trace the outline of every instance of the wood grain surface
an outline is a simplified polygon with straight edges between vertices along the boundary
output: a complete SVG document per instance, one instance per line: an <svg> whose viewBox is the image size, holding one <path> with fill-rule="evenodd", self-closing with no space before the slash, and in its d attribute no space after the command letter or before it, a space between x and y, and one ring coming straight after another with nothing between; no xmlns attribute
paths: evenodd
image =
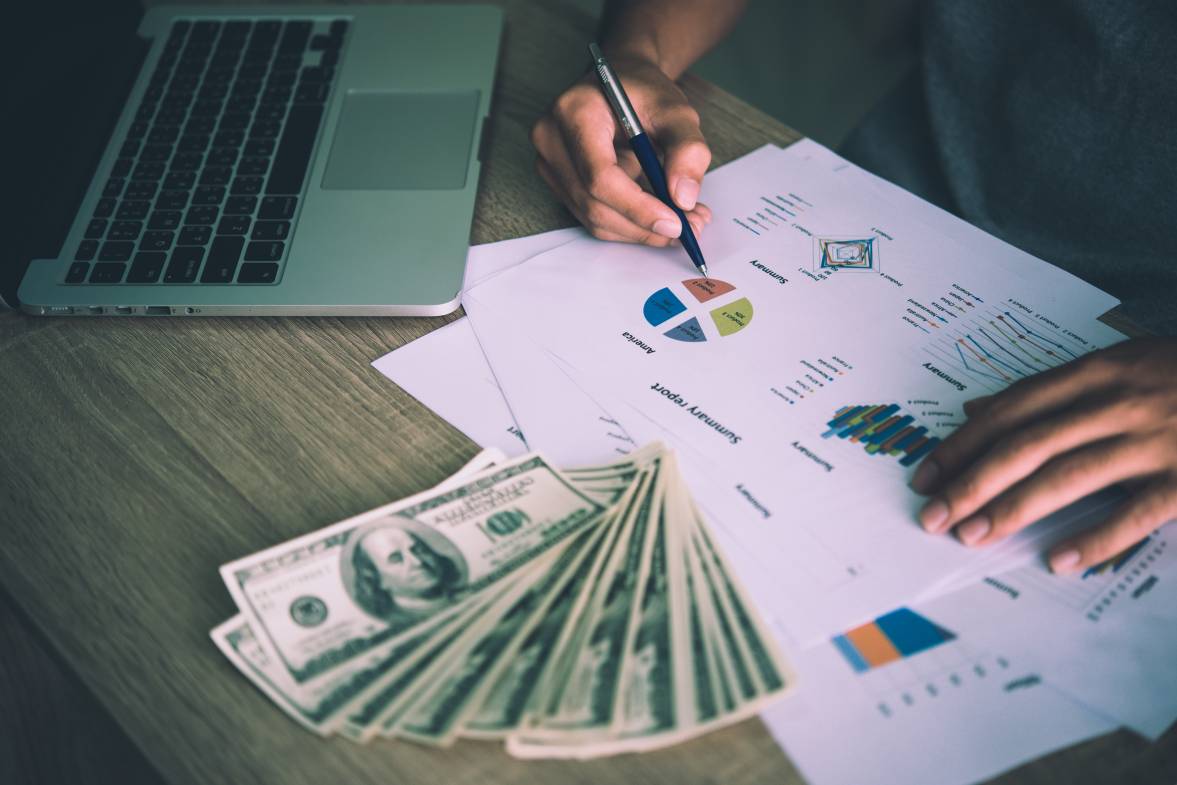
<svg viewBox="0 0 1177 785"><path fill-rule="evenodd" d="M464 742L445 752L405 743L379 742L367 747L312 737L286 718L242 678L211 644L207 631L235 610L216 573L219 564L432 485L462 465L476 445L368 366L372 359L443 324L447 319L304 318L200 319L36 319L10 314L0 317L0 440L0 500L4 514L0 584L43 641L150 761L163 780L173 783L478 783L799 783L801 777L756 720L667 751L581 764L514 762L495 744ZM572 225L534 172L528 129L561 88L582 72L594 22L568 2L505 2L507 28L472 238L478 244ZM1123 731L1025 766L1000 780L1009 784L1058 781L1172 783L1177 771L1177 734L1152 746ZM768 142L787 144L799 135L706 82L688 77L682 85L700 112L718 165ZM38 690L0 665L4 690Z"/></svg>

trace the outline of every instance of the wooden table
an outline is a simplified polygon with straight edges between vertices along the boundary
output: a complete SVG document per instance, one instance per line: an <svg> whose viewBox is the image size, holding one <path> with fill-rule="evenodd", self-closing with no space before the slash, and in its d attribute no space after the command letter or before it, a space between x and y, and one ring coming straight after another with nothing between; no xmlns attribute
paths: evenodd
<svg viewBox="0 0 1177 785"><path fill-rule="evenodd" d="M4 378L0 423L0 496L4 517L0 580L7 597L64 665L169 783L461 783L800 782L800 776L756 720L668 751L583 764L516 762L494 744L463 742L445 751L389 741L362 748L342 740L318 740L287 719L230 666L209 641L208 630L235 610L216 572L219 564L437 483L474 453L476 445L369 367L369 361L439 326L448 319L35 319L9 313L0 319L0 364ZM564 3L507 2L507 31L472 239L480 244L572 225L533 171L528 129L560 89L581 73L593 22ZM1172 782L1177 761L1177 733L1152 746L1123 731L1031 764L1001 779L1011 784L1059 780ZM706 82L688 77L683 86L699 110L718 165L768 142L791 143L799 135ZM14 690L19 679L8 676L0 687Z"/></svg>

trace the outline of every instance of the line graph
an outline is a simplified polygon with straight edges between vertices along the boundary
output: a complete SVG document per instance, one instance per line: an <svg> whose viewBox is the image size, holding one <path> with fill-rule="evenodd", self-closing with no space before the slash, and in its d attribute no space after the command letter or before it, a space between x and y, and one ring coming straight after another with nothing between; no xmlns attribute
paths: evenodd
<svg viewBox="0 0 1177 785"><path fill-rule="evenodd" d="M1066 363L1086 353L1089 349L1060 329L1008 308L994 307L978 312L945 329L925 347L925 351L938 361L972 379L980 386L995 392L1018 380Z"/></svg>

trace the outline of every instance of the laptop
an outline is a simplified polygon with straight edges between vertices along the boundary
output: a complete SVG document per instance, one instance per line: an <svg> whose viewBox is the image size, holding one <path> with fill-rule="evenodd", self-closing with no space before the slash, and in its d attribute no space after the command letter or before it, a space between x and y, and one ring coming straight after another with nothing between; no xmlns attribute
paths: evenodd
<svg viewBox="0 0 1177 785"><path fill-rule="evenodd" d="M503 21L501 10L480 6L159 6L144 12L133 0L33 2L8 54L17 83L7 105L21 108L9 146L6 217L13 222L0 288L4 303L30 314L70 316L331 315L442 315L458 307L480 167L480 143L489 111Z"/></svg>

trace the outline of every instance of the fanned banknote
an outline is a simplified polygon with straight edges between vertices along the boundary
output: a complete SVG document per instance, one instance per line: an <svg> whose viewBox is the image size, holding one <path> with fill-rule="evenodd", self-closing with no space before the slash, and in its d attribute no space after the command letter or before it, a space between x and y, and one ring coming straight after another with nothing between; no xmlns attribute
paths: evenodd
<svg viewBox="0 0 1177 785"><path fill-rule="evenodd" d="M312 731L365 742L380 735L445 747L461 737L505 740L509 753L523 758L587 758L666 747L757 714L767 703L786 694L796 679L720 550L681 479L674 456L660 444L651 444L612 464L559 471L536 453L508 461L495 452L482 453L440 486L224 565L220 572L240 612L210 633L233 665L291 717Z"/></svg>

